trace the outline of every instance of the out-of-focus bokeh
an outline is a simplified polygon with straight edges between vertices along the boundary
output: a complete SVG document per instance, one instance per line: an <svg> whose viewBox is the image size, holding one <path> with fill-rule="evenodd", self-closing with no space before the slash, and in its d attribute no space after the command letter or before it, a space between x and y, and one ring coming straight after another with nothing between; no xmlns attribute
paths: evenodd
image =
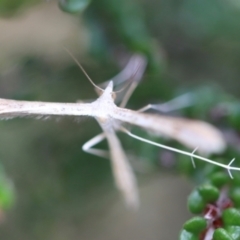
<svg viewBox="0 0 240 240"><path fill-rule="evenodd" d="M97 95L92 86L66 51L65 46L82 63L90 76L97 84L111 78L121 70L125 58L132 52L139 51L147 55L150 63L145 76L127 106L132 109L138 109L149 103L169 101L176 94L198 86L218 85L228 92L238 96L240 69L240 4L237 0L219 1L176 0L126 1L106 0L102 1L92 0L81 13L69 14L60 9L58 1L24 0L0 0L0 97L13 99L60 102L72 102L96 99ZM65 118L42 120L27 118L0 121L0 159L9 193L14 202L0 212L0 239L9 240L23 239L28 240L103 239L107 240L128 239L135 240L176 239L183 223L188 217L186 202L187 195L193 185L171 168L171 163L176 157L120 134L120 138L134 168L139 182L141 205L138 213L125 208L122 198L115 188L109 161L83 152L81 147L89 139L102 131L93 118ZM104 142L98 145L104 149L108 145ZM166 159L165 165L162 159Z"/></svg>

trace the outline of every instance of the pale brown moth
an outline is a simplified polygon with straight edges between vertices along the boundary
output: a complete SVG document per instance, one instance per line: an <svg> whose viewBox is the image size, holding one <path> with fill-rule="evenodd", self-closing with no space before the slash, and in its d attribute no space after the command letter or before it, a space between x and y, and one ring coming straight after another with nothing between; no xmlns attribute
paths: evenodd
<svg viewBox="0 0 240 240"><path fill-rule="evenodd" d="M230 166L234 159L227 165L219 163L198 155L194 154L196 150L205 155L222 152L225 148L225 141L220 131L213 126L203 121L167 116L156 114L149 114L141 112L155 105L150 105L138 111L131 110L124 107L132 92L135 88L144 71L146 64L146 59L139 55L135 55L136 61L131 60L124 70L117 76L114 79L118 81L124 78L135 78L130 87L125 98L118 108L114 101L113 81L109 81L104 90L94 84L94 86L100 90L101 94L96 100L90 103L84 103L80 102L74 103L61 103L29 101L21 101L5 99L0 99L0 119L10 119L16 117L34 116L38 117L59 116L72 116L76 117L83 116L89 116L94 117L102 128L103 132L87 142L83 146L84 151L103 157L107 157L110 155L111 162L116 185L122 194L128 206L137 208L139 204L138 190L136 180L133 172L126 155L116 134L117 131L121 131L138 140L163 148L189 156L193 161L193 157L224 168L228 170L231 177L230 170L240 170L240 169ZM187 152L160 144L140 137L135 135L125 128L123 124L132 124L153 132L160 135L172 138L189 147L194 152ZM109 147L109 153L103 150L91 148L102 140L107 139Z"/></svg>

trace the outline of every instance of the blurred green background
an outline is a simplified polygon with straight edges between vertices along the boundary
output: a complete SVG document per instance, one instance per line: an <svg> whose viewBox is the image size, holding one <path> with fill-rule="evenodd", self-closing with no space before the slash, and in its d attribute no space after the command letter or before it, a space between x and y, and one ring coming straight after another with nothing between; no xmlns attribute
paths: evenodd
<svg viewBox="0 0 240 240"><path fill-rule="evenodd" d="M172 99L176 93L200 86L220 85L225 91L238 97L240 67L240 3L236 0L200 0L169 0L103 1L92 0L82 13L68 14L60 9L57 1L26 0L21 2L16 0L0 0L0 97L5 98L41 101L70 102L97 98L93 87L83 75L69 55L64 51L64 47L68 48L84 66L95 83L100 83L112 77L120 71L119 56L132 52L140 51L149 57L150 65L143 80L130 100L128 108L137 109L153 102L162 102ZM69 118L38 120L29 118L0 121L0 162L9 180L14 185L15 197L13 206L0 215L0 239L9 240L23 239L28 240L103 239L107 240L128 239L176 239L183 222L189 217L186 206L186 196L190 191L192 184L172 170L168 171L161 164L159 149L137 142L120 133L124 148L129 155L136 171L139 182L141 201L141 209L136 213L126 209L120 195L115 189L109 161L82 152L81 145L102 130L92 118L73 119ZM99 145L107 149L105 142Z"/></svg>

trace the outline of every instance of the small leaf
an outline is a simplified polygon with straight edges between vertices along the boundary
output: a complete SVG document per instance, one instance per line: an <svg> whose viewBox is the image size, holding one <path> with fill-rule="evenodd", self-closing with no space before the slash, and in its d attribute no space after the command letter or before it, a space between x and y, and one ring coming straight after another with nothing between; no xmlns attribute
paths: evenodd
<svg viewBox="0 0 240 240"><path fill-rule="evenodd" d="M218 229L214 231L213 238L213 240L233 240L233 239L228 233L225 229L221 228L218 228Z"/></svg>
<svg viewBox="0 0 240 240"><path fill-rule="evenodd" d="M231 237L231 239L235 240L239 240L240 238L240 227L238 226L229 226L225 228L228 233Z"/></svg>
<svg viewBox="0 0 240 240"><path fill-rule="evenodd" d="M205 206L205 202L202 197L199 193L200 192L195 189L190 195L188 198L188 207L191 212L196 214L200 213L204 210Z"/></svg>
<svg viewBox="0 0 240 240"><path fill-rule="evenodd" d="M214 186L209 184L204 184L206 185L202 185L198 187L198 190L200 194L206 202L214 202L218 199L220 194L219 189Z"/></svg>
<svg viewBox="0 0 240 240"><path fill-rule="evenodd" d="M218 188L220 188L225 185L228 181L229 180L229 176L224 172L220 171L220 172L213 173L210 177L210 180L212 184Z"/></svg>
<svg viewBox="0 0 240 240"><path fill-rule="evenodd" d="M222 215L224 226L240 226L240 214L239 210L238 210L234 208L229 208L225 210L224 210Z"/></svg>
<svg viewBox="0 0 240 240"><path fill-rule="evenodd" d="M198 236L183 229L180 234L179 239L180 240L198 240L199 239Z"/></svg>
<svg viewBox="0 0 240 240"><path fill-rule="evenodd" d="M235 187L237 188L233 188L230 192L230 196L234 203L234 205L237 209L238 208L240 207L240 187Z"/></svg>
<svg viewBox="0 0 240 240"><path fill-rule="evenodd" d="M189 220L184 224L183 228L189 232L197 234L199 234L207 227L207 223L206 219L205 219L202 217L196 216Z"/></svg>

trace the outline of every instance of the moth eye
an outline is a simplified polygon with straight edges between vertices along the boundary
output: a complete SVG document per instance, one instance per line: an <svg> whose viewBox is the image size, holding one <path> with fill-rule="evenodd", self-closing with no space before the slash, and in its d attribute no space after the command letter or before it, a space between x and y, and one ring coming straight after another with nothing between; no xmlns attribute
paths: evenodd
<svg viewBox="0 0 240 240"><path fill-rule="evenodd" d="M103 91L97 88L95 88L95 90L98 96L101 96L103 93Z"/></svg>

